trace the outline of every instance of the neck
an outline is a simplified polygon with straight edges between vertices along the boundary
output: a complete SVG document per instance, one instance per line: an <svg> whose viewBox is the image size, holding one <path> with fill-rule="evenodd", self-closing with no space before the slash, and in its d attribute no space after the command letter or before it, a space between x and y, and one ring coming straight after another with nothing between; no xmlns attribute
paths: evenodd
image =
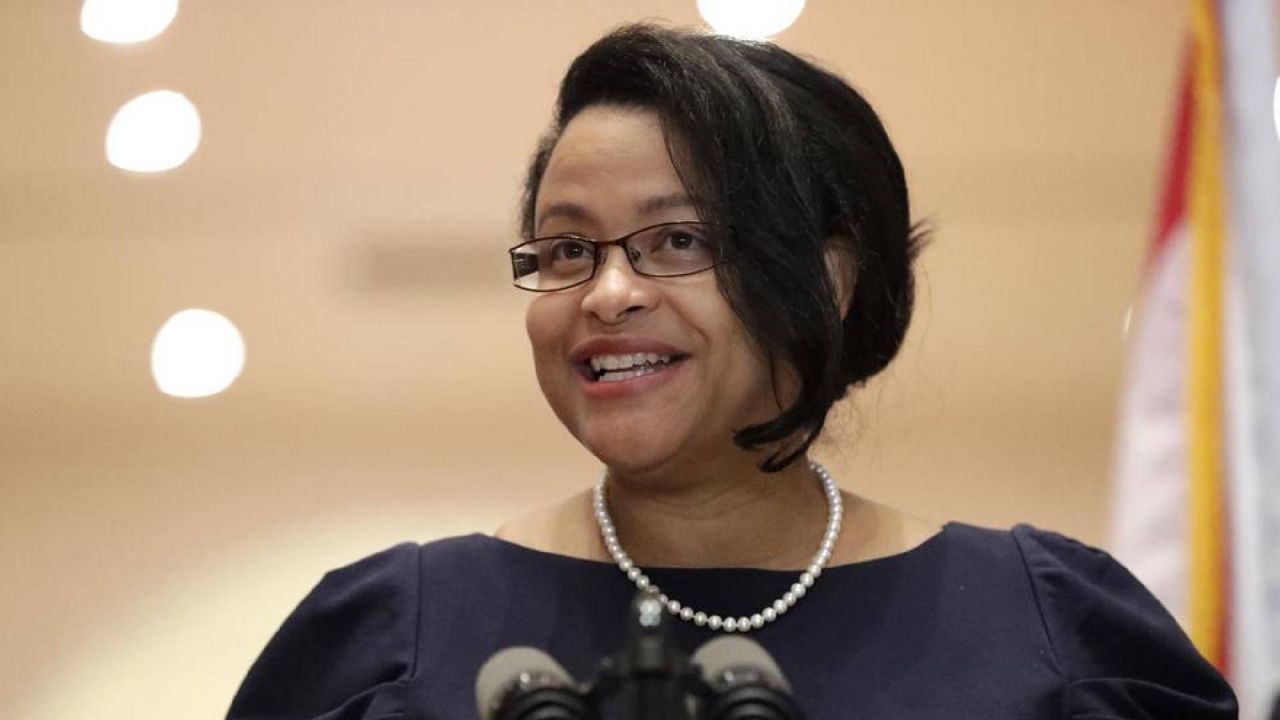
<svg viewBox="0 0 1280 720"><path fill-rule="evenodd" d="M742 453L747 462L714 462L672 473L628 473L610 468L606 485L607 505L623 547L637 565L676 567L752 567L770 569L801 569L808 565L824 534L828 508L819 481L804 457L778 473L764 473L755 466L757 459Z"/></svg>

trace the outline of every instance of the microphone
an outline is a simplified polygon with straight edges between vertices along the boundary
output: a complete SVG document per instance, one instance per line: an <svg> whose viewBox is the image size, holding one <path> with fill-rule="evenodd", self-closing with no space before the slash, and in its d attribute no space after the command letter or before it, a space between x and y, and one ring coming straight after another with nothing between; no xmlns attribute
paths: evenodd
<svg viewBox="0 0 1280 720"><path fill-rule="evenodd" d="M476 682L476 702L480 720L600 720L600 701L619 694L627 719L637 720L804 720L804 715L791 696L791 687L774 661L759 644L740 636L722 636L705 643L690 658L677 646L670 634L670 622L663 604L651 593L640 591L632 602L625 643L618 654L604 658L596 680L581 686L548 654L532 647L509 647L498 652L481 666Z"/></svg>
<svg viewBox="0 0 1280 720"><path fill-rule="evenodd" d="M694 653L691 660L701 668L704 681L710 690L702 717L706 720L803 720L804 715L791 697L791 688L776 663L758 643L741 636L721 636L707 642Z"/></svg>
<svg viewBox="0 0 1280 720"><path fill-rule="evenodd" d="M501 650L484 663L478 674L476 682L476 700L480 720L594 720L598 716L576 689L573 678L549 655L535 648L517 646Z"/></svg>

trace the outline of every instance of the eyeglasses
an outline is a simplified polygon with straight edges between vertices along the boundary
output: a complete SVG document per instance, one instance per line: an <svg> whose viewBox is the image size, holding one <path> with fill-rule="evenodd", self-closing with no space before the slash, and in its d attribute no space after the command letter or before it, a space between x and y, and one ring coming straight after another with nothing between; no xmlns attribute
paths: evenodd
<svg viewBox="0 0 1280 720"><path fill-rule="evenodd" d="M635 274L649 277L674 277L695 274L708 270L723 261L724 241L730 231L727 226L697 222L669 222L646 227L614 240L601 241L574 234L570 234L531 239L509 249L515 287L536 292L548 292L567 289L590 281L605 258L605 247L613 245L620 246Z"/></svg>

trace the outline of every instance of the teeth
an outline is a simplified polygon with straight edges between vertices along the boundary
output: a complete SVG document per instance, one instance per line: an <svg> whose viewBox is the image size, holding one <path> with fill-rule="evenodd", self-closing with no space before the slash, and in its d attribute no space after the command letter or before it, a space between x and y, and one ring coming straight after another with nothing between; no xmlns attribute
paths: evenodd
<svg viewBox="0 0 1280 720"><path fill-rule="evenodd" d="M612 382L618 382L645 375L652 374L658 371L658 367L646 366L636 370L632 370L616 372L609 372L602 376L599 381L603 383Z"/></svg>
<svg viewBox="0 0 1280 720"><path fill-rule="evenodd" d="M621 355L600 355L589 358L589 364L592 370L598 374L608 372L617 374L617 371L628 371L635 368L652 371L652 366L669 363L672 356L667 354L660 355L655 353L636 353ZM634 373L628 377L635 377ZM619 379L627 379L623 377Z"/></svg>
<svg viewBox="0 0 1280 720"><path fill-rule="evenodd" d="M637 377L635 373L627 374L631 369L644 370L640 374L653 373L657 365L671 363L671 355L659 355L655 352L637 352L631 355L595 355L587 361L596 374L607 373L618 376L612 379L624 379Z"/></svg>

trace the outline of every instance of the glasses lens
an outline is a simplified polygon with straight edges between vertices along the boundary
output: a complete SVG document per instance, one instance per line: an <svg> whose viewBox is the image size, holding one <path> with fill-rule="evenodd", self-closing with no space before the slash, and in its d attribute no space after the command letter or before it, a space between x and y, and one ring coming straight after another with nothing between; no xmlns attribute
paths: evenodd
<svg viewBox="0 0 1280 720"><path fill-rule="evenodd" d="M716 263L721 241L717 227L700 223L677 223L662 225L643 231L631 239L628 244L632 249L637 270L647 275L666 276L690 274L711 268Z"/></svg>
<svg viewBox="0 0 1280 720"><path fill-rule="evenodd" d="M595 262L595 246L588 240L571 237L555 237L525 242L511 252L514 278L517 286L530 290L547 291L565 288L583 281L590 276Z"/></svg>

